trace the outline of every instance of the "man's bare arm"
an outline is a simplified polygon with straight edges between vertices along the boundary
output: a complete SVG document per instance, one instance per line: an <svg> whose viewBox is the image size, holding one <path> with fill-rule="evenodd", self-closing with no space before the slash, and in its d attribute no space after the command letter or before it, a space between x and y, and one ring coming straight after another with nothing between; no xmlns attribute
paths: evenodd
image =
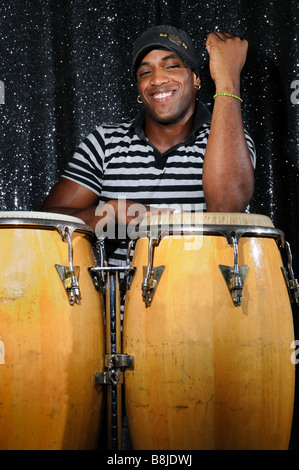
<svg viewBox="0 0 299 470"><path fill-rule="evenodd" d="M203 187L208 211L241 212L249 202L252 196L254 187L254 176L253 167L244 133L243 122L241 108L241 102L235 98L224 96L218 96L215 100L210 131L204 160L203 173ZM217 32L209 35L207 39L207 49L210 55L210 72L216 88L216 93L229 93L240 97L240 74L246 59L248 45L247 41L227 34Z"/></svg>
<svg viewBox="0 0 299 470"><path fill-rule="evenodd" d="M117 224L127 225L133 221L137 221L150 214L156 214L164 212L173 212L169 209L157 209L141 204L136 203L132 201L120 200L111 200L99 207L98 204L98 197L94 192L83 186L66 178L61 178L53 187L40 209L41 211L52 212L69 215L79 218L92 228L96 228L97 223L105 218L105 224L109 224L113 225Z"/></svg>

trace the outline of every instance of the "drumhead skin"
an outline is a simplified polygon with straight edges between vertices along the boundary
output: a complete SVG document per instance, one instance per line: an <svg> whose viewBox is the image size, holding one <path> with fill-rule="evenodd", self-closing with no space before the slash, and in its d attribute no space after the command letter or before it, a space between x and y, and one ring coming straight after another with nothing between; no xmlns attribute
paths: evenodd
<svg viewBox="0 0 299 470"><path fill-rule="evenodd" d="M207 225L242 226L269 227L275 227L269 217L259 214L233 213L219 213L212 212L202 213L180 212L175 211L174 213L170 214L151 215L143 219L143 220L140 224L140 228L149 226L153 227L161 225L182 224L189 225L187 224L200 225Z"/></svg>
<svg viewBox="0 0 299 470"><path fill-rule="evenodd" d="M0 258L1 262L0 285L0 448L4 450L83 450L97 448L103 405L103 388L94 384L94 374L104 370L105 339L104 315L102 296L95 288L88 270L95 263L92 250L89 232L77 230L84 223L79 219L60 216L60 221L64 227L72 224L72 248L74 266L80 267L79 282L82 303L71 305L65 289L54 265L69 266L68 243L63 240L55 222L50 223L48 214L14 213L1 215L0 230ZM57 214L53 215L53 220L57 220ZM35 226L32 221L39 219Z"/></svg>
<svg viewBox="0 0 299 470"><path fill-rule="evenodd" d="M48 221L52 220L59 221L66 223L73 223L84 224L84 222L79 218L67 215L55 213L42 212L26 211L5 211L0 213L0 219L2 219L2 223L7 223L9 219L18 219L23 222L24 222L28 219L36 220L37 221L41 220Z"/></svg>
<svg viewBox="0 0 299 470"><path fill-rule="evenodd" d="M143 267L148 267L148 237L137 240L133 261L136 271L126 297L123 339L123 352L134 356L134 367L125 371L125 391L126 411L133 449L192 450L288 449L293 411L295 368L291 361L291 344L294 338L292 315L288 291L281 269L282 261L275 239L267 234L273 227L271 220L263 216L240 214L198 214L188 222L213 226L213 232L163 236L154 250L154 266L165 266L150 306L146 307L142 299ZM236 230L242 226L253 227L250 235L243 234L238 243L239 265L248 266L240 306L235 306L218 265L234 266L233 247L221 231L217 232L220 226L232 226ZM170 219L163 217L158 220L146 220L143 225L155 231L158 225L167 225ZM173 214L171 224L177 224L182 214Z"/></svg>

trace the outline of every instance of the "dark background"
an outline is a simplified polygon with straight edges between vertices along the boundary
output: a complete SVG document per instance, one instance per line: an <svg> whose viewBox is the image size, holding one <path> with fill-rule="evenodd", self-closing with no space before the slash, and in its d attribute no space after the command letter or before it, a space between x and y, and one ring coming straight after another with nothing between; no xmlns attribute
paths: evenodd
<svg viewBox="0 0 299 470"><path fill-rule="evenodd" d="M264 214L271 218L275 226L283 231L292 248L294 274L299 277L298 216L298 183L299 165L298 134L299 103L298 42L298 0L276 0L263 2L254 0L234 1L154 0L150 1L126 0L21 0L0 0L0 79L5 91L5 100L0 103L0 211L38 210L47 193L57 180L76 147L84 137L102 122L111 123L134 117L139 107L136 101L137 94L134 81L129 72L133 42L146 28L158 24L171 24L188 32L194 41L200 57L202 86L199 97L212 111L214 87L209 75L208 58L204 43L208 33L217 29L245 37L249 43L248 58L242 74L243 113L245 126L256 143L257 158L255 194L248 208L248 212ZM290 449L299 449L299 421L296 397L293 428ZM297 338L299 309L293 308L295 329Z"/></svg>

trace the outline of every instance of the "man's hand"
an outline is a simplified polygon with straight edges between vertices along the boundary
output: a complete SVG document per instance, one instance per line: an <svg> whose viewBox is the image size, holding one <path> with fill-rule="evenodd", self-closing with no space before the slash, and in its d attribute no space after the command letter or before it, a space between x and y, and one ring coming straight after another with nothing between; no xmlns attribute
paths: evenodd
<svg viewBox="0 0 299 470"><path fill-rule="evenodd" d="M173 210L168 208L157 208L144 205L136 202L120 199L118 200L112 200L100 205L96 208L95 215L98 221L95 226L97 236L100 237L105 236L110 239L120 238L125 239L127 235L134 232L136 226L147 216L152 215L169 214L173 212ZM116 236L116 226L118 226L118 236Z"/></svg>
<svg viewBox="0 0 299 470"><path fill-rule="evenodd" d="M210 57L210 73L216 87L216 92L224 92L238 94L240 93L240 73L245 63L248 47L248 41L235 36L229 33L223 33L217 31L208 35L206 42L206 47Z"/></svg>

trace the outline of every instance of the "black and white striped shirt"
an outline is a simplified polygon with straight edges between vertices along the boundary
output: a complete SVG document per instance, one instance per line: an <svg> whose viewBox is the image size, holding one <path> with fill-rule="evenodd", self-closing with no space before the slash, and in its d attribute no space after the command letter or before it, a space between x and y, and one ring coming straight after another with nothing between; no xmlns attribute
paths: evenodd
<svg viewBox="0 0 299 470"><path fill-rule="evenodd" d="M166 153L162 154L149 142L144 133L144 112L140 112L134 121L126 122L116 125L101 125L85 138L74 154L63 176L76 182L95 192L99 197L99 205L110 200L123 199L146 205L200 212L205 211L205 203L202 185L202 172L205 150L209 134L211 116L208 110L201 102L197 103L192 132L185 141L171 148ZM115 256L110 259L110 264L115 264L116 259L124 261L127 243L123 240L120 246L114 245ZM249 135L245 132L246 139L254 167L256 159L254 143Z"/></svg>

